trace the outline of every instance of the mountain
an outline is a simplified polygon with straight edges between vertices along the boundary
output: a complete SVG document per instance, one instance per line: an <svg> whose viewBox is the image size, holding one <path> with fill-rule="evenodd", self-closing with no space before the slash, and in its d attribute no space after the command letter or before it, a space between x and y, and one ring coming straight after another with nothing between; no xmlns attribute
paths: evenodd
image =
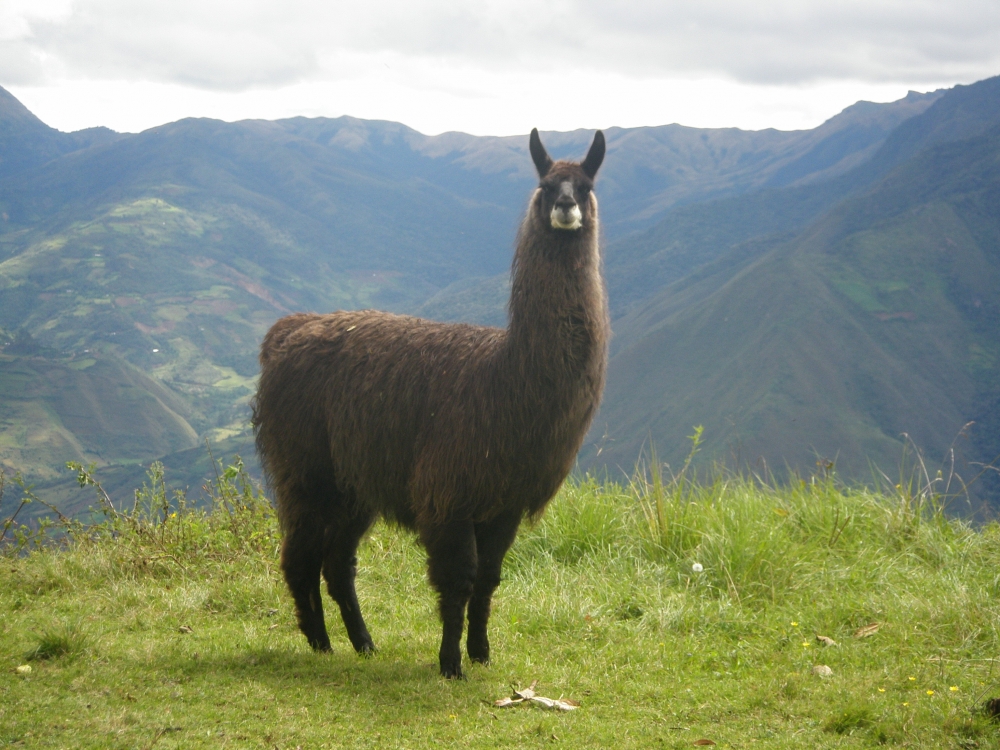
<svg viewBox="0 0 1000 750"><path fill-rule="evenodd" d="M245 446L258 343L273 319L294 310L376 307L441 319L503 324L513 237L535 180L524 137L481 138L459 133L425 136L399 124L346 117L237 122L188 119L129 136L101 129L69 134L50 129L0 89L0 346L0 393L12 394L0 407L0 466L49 482L65 460L96 461L117 486L134 480L141 464L158 457L195 486L202 441ZM662 382L660 362L633 374L622 357L659 332L666 315L689 314L754 264L786 246L845 198L876 183L909 152L885 156L901 128L936 111L939 123L918 133L927 142L961 134L940 111L953 92L913 93L892 104L857 103L815 130L789 132L663 127L607 130L608 154L600 185L607 271L616 327L614 375L602 419L608 429L661 430L641 399L616 391L618 379L641 376L651 399ZM542 135L554 157L579 157L593 135L587 130ZM973 91L959 110L971 118L980 95ZM712 330L703 330L703 346L710 347Z"/></svg>
<svg viewBox="0 0 1000 750"><path fill-rule="evenodd" d="M70 134L60 132L44 124L7 91L0 87L0 180L31 169L69 152L95 144L113 141L121 137L106 127L91 128Z"/></svg>
<svg viewBox="0 0 1000 750"><path fill-rule="evenodd" d="M783 185L771 178L761 190L753 190L731 197L672 208L654 227L612 241L606 249L609 292L613 310L620 316L647 297L721 256L742 243L799 232L847 196L869 188L899 164L928 147L981 133L998 122L1000 110L1000 77L969 86L959 86L943 95L939 91L920 99L912 94L900 102L912 101L914 116L904 120L869 150L842 161L853 163L853 169L813 173L805 180ZM861 101L817 130L822 130L856 108L873 116L880 114L875 105ZM843 131L846 135L864 127L854 123ZM818 149L821 154L835 138L826 138ZM783 171L785 177L797 174L797 170ZM807 157L806 163L818 164Z"/></svg>
<svg viewBox="0 0 1000 750"><path fill-rule="evenodd" d="M743 466L806 470L818 459L834 459L846 477L870 477L871 463L887 472L898 471L904 432L934 461L942 457L967 422L976 421L960 445L968 461L988 462L1000 455L1000 187L1000 78L949 91L925 112L902 124L871 159L842 181L861 186L809 221L808 200L781 210L795 221L750 219L733 206L782 205L768 193L698 207L700 228L660 249L659 262L674 266L672 282L655 290L615 323L616 337L604 404L581 460L586 465L632 466L643 445L655 444L660 456L676 464L684 458L692 424L705 425L705 457ZM679 214L663 226L633 239L648 243L635 257L656 257L649 246L685 223ZM728 228L736 217L749 229L743 233ZM714 251L694 253L700 242ZM706 235L725 236L713 245ZM779 193L791 205L794 193Z"/></svg>
<svg viewBox="0 0 1000 750"><path fill-rule="evenodd" d="M607 131L623 146L628 146L627 155L617 155L609 146L609 154L628 161L601 177L602 209L608 208L613 228L624 217L631 229L650 224L672 207L750 192L760 188L808 185L834 178L865 162L897 126L931 107L944 92L923 94L911 92L907 97L887 105L860 101L813 130L785 132L773 130L701 129L673 125L655 128L639 128L618 134L614 128ZM615 169L625 169L646 179L619 182ZM619 208L618 202L626 203L626 208Z"/></svg>

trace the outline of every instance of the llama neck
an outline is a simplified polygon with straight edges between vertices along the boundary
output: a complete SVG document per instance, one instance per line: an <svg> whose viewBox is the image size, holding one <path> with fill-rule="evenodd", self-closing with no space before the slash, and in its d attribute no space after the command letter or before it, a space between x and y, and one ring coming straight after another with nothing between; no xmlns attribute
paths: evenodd
<svg viewBox="0 0 1000 750"><path fill-rule="evenodd" d="M514 377L536 393L537 398L560 400L573 397L575 382L588 391L600 392L603 382L609 332L607 304L601 272L595 202L592 222L578 231L553 231L544 226L536 211L530 211L521 229L514 263L507 343L509 360L514 366Z"/></svg>

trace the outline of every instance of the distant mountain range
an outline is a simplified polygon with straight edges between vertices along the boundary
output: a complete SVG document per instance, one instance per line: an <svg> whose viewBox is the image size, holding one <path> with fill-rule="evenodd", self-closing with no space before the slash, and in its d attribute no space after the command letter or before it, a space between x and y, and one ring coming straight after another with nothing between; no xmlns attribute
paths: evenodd
<svg viewBox="0 0 1000 750"><path fill-rule="evenodd" d="M534 181L525 137L424 136L399 124L348 118L237 122L188 119L132 135L97 129L68 134L49 128L0 88L0 345L0 467L17 470L55 492L65 460L95 461L114 488L127 491L151 460L161 457L179 483L196 485L206 470L202 440L252 455L247 429L259 340L272 321L287 312L372 306L441 319L503 324L512 240ZM814 130L790 132L666 127L607 130L608 154L598 187L606 241L605 260L616 335L605 403L580 458L582 468L630 469L646 445L674 464L684 457L692 425L705 424L705 459L810 472L818 458L835 459L845 476L866 479L870 461L890 471L899 461L904 431L931 456L941 456L965 422L976 419L965 454L986 462L1000 451L1000 176L997 172L1000 78L883 104L859 102ZM591 132L542 134L554 156L580 157Z"/></svg>
<svg viewBox="0 0 1000 750"><path fill-rule="evenodd" d="M965 461L992 462L1000 453L1000 78L943 94L930 108L900 125L871 158L843 175L819 184L763 191L675 210L657 226L608 247L612 298L629 301L629 290L650 289L615 321L616 338L604 408L602 442L595 440L583 457L628 465L646 440L654 442L666 459L676 462L684 455L678 428L704 424L707 455L733 464L811 470L817 460L835 460L843 475L864 479L877 467L898 477L902 434L906 433L936 467L966 423L976 421L958 446ZM966 479L977 472L975 465L964 468ZM611 261L616 249L628 262Z"/></svg>

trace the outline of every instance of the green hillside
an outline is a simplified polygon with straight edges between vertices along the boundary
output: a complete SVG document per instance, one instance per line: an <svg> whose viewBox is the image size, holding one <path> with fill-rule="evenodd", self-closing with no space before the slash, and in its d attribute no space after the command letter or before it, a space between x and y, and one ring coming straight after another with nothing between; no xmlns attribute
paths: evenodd
<svg viewBox="0 0 1000 750"><path fill-rule="evenodd" d="M168 453L197 444L198 436L187 420L188 405L172 391L128 364L112 357L84 353L76 357L32 355L16 355L0 353L0 465L10 467L37 467L34 476L42 480L65 476L65 471L57 471L66 461L132 463L147 459L150 454Z"/></svg>
<svg viewBox="0 0 1000 750"><path fill-rule="evenodd" d="M752 246L733 249L728 257L669 287L617 323L617 353L612 361L605 400L586 460L630 465L643 443L652 440L664 457L675 462L684 456L684 438L694 423L705 425L706 456L760 468L809 467L818 458L834 460L847 475L865 478L869 460L886 470L898 463L904 432L936 462L969 420L978 421L963 446L966 460L990 461L1000 452L1000 434L995 429L1000 392L1000 206L1000 128L984 135L924 150L889 174L876 188L843 202L796 237L753 255Z"/></svg>

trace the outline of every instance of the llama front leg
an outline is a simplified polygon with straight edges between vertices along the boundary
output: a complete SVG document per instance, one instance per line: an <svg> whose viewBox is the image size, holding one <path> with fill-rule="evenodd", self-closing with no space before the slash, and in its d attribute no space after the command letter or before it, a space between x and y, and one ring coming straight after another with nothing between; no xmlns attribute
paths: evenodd
<svg viewBox="0 0 1000 750"><path fill-rule="evenodd" d="M447 678L462 678L460 643L463 629L466 607L473 590L477 565L476 538L473 523L469 520L446 523L421 536L428 551L428 567L430 582L439 593L439 609L442 622L442 638L439 656L440 674Z"/></svg>
<svg viewBox="0 0 1000 750"><path fill-rule="evenodd" d="M492 594L500 583L502 562L514 539L521 520L520 510L502 515L495 519L475 525L476 546L478 555L478 567L472 595L468 605L468 626L467 651L472 661L488 665L490 658L490 648L487 631L487 625L490 614Z"/></svg>

